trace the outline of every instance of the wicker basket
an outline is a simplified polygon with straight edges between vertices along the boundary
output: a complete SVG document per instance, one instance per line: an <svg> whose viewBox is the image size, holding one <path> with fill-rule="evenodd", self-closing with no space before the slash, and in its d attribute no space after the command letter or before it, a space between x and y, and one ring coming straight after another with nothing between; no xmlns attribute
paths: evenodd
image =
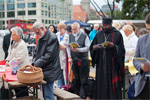
<svg viewBox="0 0 150 100"><path fill-rule="evenodd" d="M30 84L35 83L41 82L43 79L43 73L41 68L34 67L30 65L28 65L26 66L21 69L17 70L17 77L19 82L22 83Z"/></svg>

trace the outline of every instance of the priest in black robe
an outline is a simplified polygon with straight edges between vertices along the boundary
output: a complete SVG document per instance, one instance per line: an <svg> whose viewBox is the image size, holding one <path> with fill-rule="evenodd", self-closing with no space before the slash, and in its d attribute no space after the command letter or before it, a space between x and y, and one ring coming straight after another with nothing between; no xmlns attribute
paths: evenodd
<svg viewBox="0 0 150 100"><path fill-rule="evenodd" d="M123 40L121 33L113 27L112 26L112 19L108 17L104 17L102 20L102 22L103 26L101 31L97 33L94 39L91 44L90 49L90 51L92 59L92 65L95 66L96 64L96 76L94 92L94 99L122 99L122 90L124 74L124 63L125 51L124 47ZM109 43L104 46L102 46L103 43L107 42Z"/></svg>

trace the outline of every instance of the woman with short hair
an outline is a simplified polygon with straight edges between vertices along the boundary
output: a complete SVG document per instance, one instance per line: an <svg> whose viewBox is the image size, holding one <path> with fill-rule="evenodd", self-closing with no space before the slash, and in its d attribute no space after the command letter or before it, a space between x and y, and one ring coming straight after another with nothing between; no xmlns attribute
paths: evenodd
<svg viewBox="0 0 150 100"><path fill-rule="evenodd" d="M18 62L18 68L21 68L29 64L28 52L26 44L22 38L23 34L23 31L20 27L16 26L17 27L13 27L11 30L12 33L11 38L12 41L9 47L8 52L8 57L6 59L6 66L10 66L10 64L13 60ZM15 91L17 95L16 94L17 99L19 97L28 96L28 90L26 88L28 87L19 87L19 89L17 88L15 88ZM21 90L25 90L23 92L19 93Z"/></svg>
<svg viewBox="0 0 150 100"><path fill-rule="evenodd" d="M66 30L66 25L64 23L60 23L58 24L59 32L56 33L56 35L58 39L60 46L60 55L59 53L60 60L61 68L63 71L63 73L61 79L58 80L58 86L60 89L61 86L66 84L66 58L67 60L66 51L67 53L65 45L66 43L67 45L69 37L68 34L67 35L65 28Z"/></svg>
<svg viewBox="0 0 150 100"><path fill-rule="evenodd" d="M13 60L18 61L18 65L20 69L21 68L29 64L29 60L27 47L26 44L22 38L23 34L23 30L19 27L17 26L11 29L12 33L11 39L12 41L10 47L9 45L8 56L6 59L6 65L9 66L10 62Z"/></svg>

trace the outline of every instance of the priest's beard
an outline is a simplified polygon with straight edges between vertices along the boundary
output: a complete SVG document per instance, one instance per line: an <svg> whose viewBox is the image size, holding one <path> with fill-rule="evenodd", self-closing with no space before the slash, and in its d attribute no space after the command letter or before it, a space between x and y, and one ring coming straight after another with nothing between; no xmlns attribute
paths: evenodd
<svg viewBox="0 0 150 100"><path fill-rule="evenodd" d="M103 28L104 33L109 33L110 29L105 29Z"/></svg>
<svg viewBox="0 0 150 100"><path fill-rule="evenodd" d="M39 38L42 38L44 35L44 30L43 32L40 28L41 34L40 36L39 34Z"/></svg>

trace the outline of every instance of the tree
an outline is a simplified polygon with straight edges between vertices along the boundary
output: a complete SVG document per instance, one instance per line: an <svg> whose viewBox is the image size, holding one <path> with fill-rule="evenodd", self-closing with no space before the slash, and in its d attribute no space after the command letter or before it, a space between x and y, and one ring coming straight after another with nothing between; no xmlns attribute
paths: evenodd
<svg viewBox="0 0 150 100"><path fill-rule="evenodd" d="M106 0L108 1L105 0L105 1L107 4L110 10L110 17L114 19L114 15L115 7L116 6L115 3L118 3L122 1L120 0ZM112 7L111 5L112 3Z"/></svg>
<svg viewBox="0 0 150 100"><path fill-rule="evenodd" d="M125 19L144 19L146 14L149 12L150 12L150 0L124 0L123 3L122 14ZM121 0L117 0L119 1Z"/></svg>
<svg viewBox="0 0 150 100"><path fill-rule="evenodd" d="M123 19L122 12L118 10L117 10L112 13L114 13L113 18L114 19ZM105 13L108 15L110 15L110 12Z"/></svg>

